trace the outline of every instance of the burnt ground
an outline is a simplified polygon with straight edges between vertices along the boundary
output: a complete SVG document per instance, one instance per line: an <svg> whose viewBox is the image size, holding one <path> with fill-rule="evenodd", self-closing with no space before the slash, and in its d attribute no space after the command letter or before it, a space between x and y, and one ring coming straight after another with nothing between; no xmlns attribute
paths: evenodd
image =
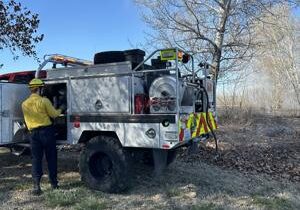
<svg viewBox="0 0 300 210"><path fill-rule="evenodd" d="M85 187L81 181L78 171L78 152L70 148L59 151L59 157L58 166L61 189L55 192L51 191L46 175L43 179L42 186L44 194L38 198L29 194L32 185L30 172L31 166L30 157L26 156L22 157L11 155L7 149L0 149L0 209L7 209L131 209L191 209L195 210L202 209L300 209L300 118L283 118L267 116L261 116L242 122L236 119L221 123L216 133L219 141L220 158L215 159L214 141L202 142L195 153L188 155L189 151L183 148L179 152L177 159L166 171L162 177L153 177L152 168L137 164L135 168L135 174L132 178L133 184L129 190L121 194L110 194L93 191Z"/></svg>
<svg viewBox="0 0 300 210"><path fill-rule="evenodd" d="M199 151L190 157L187 157L185 154L181 155L183 158L200 159L206 163L216 165L225 169L234 169L244 173L254 173L265 174L279 180L283 178L296 183L300 183L300 118L286 118L280 117L260 116L250 120L246 123L230 122L226 122L226 124L221 124L217 132L217 136L219 143L219 148L220 158L218 159L214 158L216 154L215 149L215 142L211 140L200 144Z"/></svg>

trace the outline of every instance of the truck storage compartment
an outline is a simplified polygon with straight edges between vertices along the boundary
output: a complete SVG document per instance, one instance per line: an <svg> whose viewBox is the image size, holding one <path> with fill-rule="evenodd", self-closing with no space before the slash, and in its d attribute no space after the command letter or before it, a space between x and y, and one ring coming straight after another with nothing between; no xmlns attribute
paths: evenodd
<svg viewBox="0 0 300 210"><path fill-rule="evenodd" d="M90 114L98 114L102 113L109 114L129 114L131 111L131 94L130 90L131 86L131 77L127 76L120 77L115 76L113 77L100 77L71 80L71 93L72 97L70 102L73 113ZM134 80L134 94L144 94L144 84L142 79L135 77Z"/></svg>
<svg viewBox="0 0 300 210"><path fill-rule="evenodd" d="M25 124L23 122L23 115L21 107L22 102L27 98L30 94L29 90L26 84L3 83L0 83L0 145L12 143L14 134L19 130L24 128ZM15 140L18 141L18 139Z"/></svg>
<svg viewBox="0 0 300 210"><path fill-rule="evenodd" d="M67 139L67 120L65 116L65 112L67 108L67 88L65 83L60 83L58 84L47 84L45 87L43 95L48 98L56 109L63 108L63 115L58 117L54 120L53 119L53 124L56 132L55 135L57 141L66 141Z"/></svg>

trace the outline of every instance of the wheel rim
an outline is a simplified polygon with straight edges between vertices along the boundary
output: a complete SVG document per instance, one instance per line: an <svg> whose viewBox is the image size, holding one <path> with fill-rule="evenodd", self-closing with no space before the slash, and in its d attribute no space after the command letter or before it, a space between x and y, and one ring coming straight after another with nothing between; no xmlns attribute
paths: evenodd
<svg viewBox="0 0 300 210"><path fill-rule="evenodd" d="M93 177L99 180L99 179L103 179L111 175L113 170L113 165L111 160L109 156L103 153L99 152L92 155L89 162L89 169Z"/></svg>
<svg viewBox="0 0 300 210"><path fill-rule="evenodd" d="M19 156L22 156L20 155L24 154L29 151L29 148L20 146L15 146L11 148L12 154Z"/></svg>

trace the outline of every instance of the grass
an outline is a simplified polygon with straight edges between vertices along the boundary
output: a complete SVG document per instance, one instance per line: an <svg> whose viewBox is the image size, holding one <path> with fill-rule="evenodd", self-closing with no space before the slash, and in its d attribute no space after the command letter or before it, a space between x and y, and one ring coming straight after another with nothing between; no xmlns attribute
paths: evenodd
<svg viewBox="0 0 300 210"><path fill-rule="evenodd" d="M76 210L99 210L108 209L109 207L108 203L104 201L100 200L97 198L93 196L91 197L89 197L76 205L74 208Z"/></svg>
<svg viewBox="0 0 300 210"><path fill-rule="evenodd" d="M80 181L76 180L67 180L67 182L67 183L65 182L65 183L63 187L65 189L70 190L68 189L80 188L84 188L84 183ZM66 181L66 178L65 180L64 178L64 181Z"/></svg>
<svg viewBox="0 0 300 210"><path fill-rule="evenodd" d="M191 207L191 210L221 210L222 208L212 203L202 203L204 204L195 205Z"/></svg>
<svg viewBox="0 0 300 210"><path fill-rule="evenodd" d="M32 182L19 182L18 184L17 182L14 188L15 190L19 190L22 191L27 190L32 188L33 184Z"/></svg>
<svg viewBox="0 0 300 210"><path fill-rule="evenodd" d="M109 206L107 202L103 201L102 194L98 192L94 192L87 189L83 187L79 187L75 188L66 190L50 190L46 192L45 193L44 197L46 206L50 207L51 208L63 207L70 208L78 210L82 209L89 210L98 210L107 209Z"/></svg>
<svg viewBox="0 0 300 210"><path fill-rule="evenodd" d="M46 192L44 198L45 196L46 205L53 208L58 207L66 207L71 206L80 201L82 194L81 190L76 189L74 190L67 191L59 190Z"/></svg>
<svg viewBox="0 0 300 210"><path fill-rule="evenodd" d="M180 189L176 188L170 188L166 190L166 194L169 198L179 196L181 195Z"/></svg>
<svg viewBox="0 0 300 210"><path fill-rule="evenodd" d="M254 196L252 196L253 202L252 200L253 204L254 204L265 209L276 210L276 209L281 210L286 210L293 209L293 207L290 201L284 198L277 197L271 198L267 197L267 198L262 196L256 195Z"/></svg>

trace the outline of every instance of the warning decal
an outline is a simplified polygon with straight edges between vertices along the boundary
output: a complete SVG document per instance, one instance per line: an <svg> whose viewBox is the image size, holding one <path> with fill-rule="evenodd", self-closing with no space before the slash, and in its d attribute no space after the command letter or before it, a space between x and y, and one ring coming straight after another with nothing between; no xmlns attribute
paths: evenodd
<svg viewBox="0 0 300 210"><path fill-rule="evenodd" d="M211 131L210 127L213 130L217 129L217 125L215 120L211 112L209 112L208 115L208 121L206 118L206 113L193 113L189 115L182 115L179 121L179 140L182 141L189 140L193 138L198 137L203 134L209 133Z"/></svg>

